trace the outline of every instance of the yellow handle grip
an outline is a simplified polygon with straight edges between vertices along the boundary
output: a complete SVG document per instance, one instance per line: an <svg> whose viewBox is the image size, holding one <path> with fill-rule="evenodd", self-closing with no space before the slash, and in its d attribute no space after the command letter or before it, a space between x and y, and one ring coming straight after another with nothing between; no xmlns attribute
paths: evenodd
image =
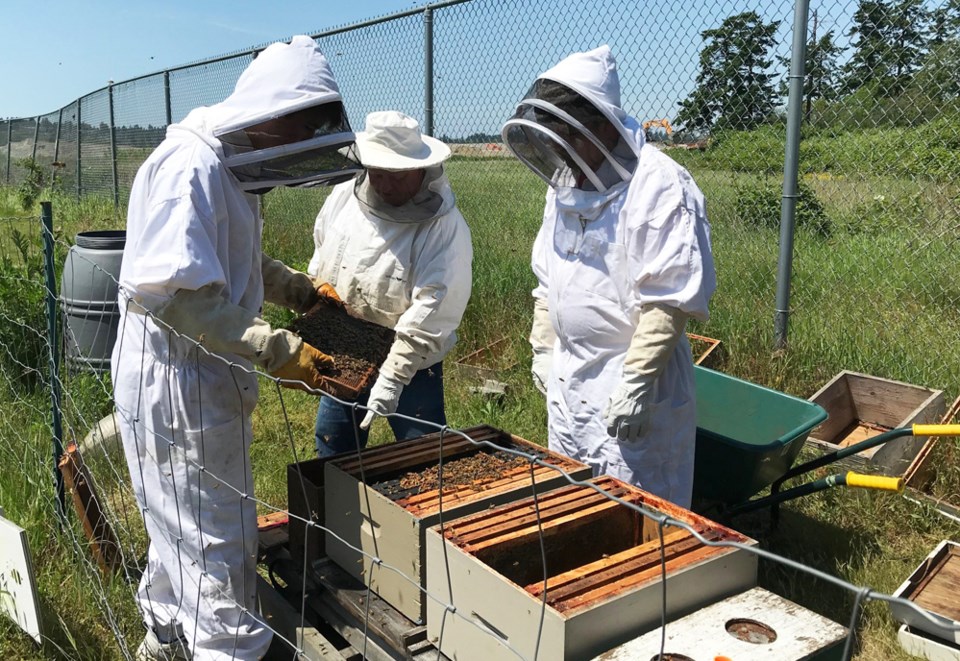
<svg viewBox="0 0 960 661"><path fill-rule="evenodd" d="M960 424L912 424L913 434L917 436L960 436Z"/></svg>
<svg viewBox="0 0 960 661"><path fill-rule="evenodd" d="M888 491L901 492L904 487L904 482L903 478L872 475L866 475L853 472L847 472L845 476L846 485L849 487L863 488Z"/></svg>

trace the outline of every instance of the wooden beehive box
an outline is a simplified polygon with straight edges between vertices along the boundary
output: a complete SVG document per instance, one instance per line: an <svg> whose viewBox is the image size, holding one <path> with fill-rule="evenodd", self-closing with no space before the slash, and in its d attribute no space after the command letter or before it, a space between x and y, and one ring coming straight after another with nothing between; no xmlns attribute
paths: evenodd
<svg viewBox="0 0 960 661"><path fill-rule="evenodd" d="M937 424L946 409L942 391L843 370L809 399L827 410L828 419L811 432L808 441L826 451L832 451L849 446L895 428L908 427L913 424ZM908 436L891 441L858 454L856 461L886 475L902 477L928 437Z"/></svg>
<svg viewBox="0 0 960 661"><path fill-rule="evenodd" d="M926 558L904 583L894 592L894 596L904 598L925 610L936 620L932 623L914 610L892 601L889 608L894 618L914 629L928 634L953 645L960 645L960 631L947 628L960 626L960 544L944 539Z"/></svg>
<svg viewBox="0 0 960 661"><path fill-rule="evenodd" d="M597 661L648 661L660 654L662 641L664 657L668 659L726 658L738 661L810 661L840 658L847 631L845 627L819 615L764 589L758 587L715 603L667 625L664 640L662 627L655 629L598 657Z"/></svg>
<svg viewBox="0 0 960 661"><path fill-rule="evenodd" d="M289 542L289 551L298 566L302 565L305 557L309 565L326 555L324 530L316 526L323 526L325 520L324 465L333 458L341 458L347 455L338 455L333 457L324 457L311 459L287 466L287 485L289 520L288 526ZM315 524L307 526L306 520Z"/></svg>
<svg viewBox="0 0 960 661"><path fill-rule="evenodd" d="M427 581L435 595L456 607L456 613L445 613L445 604L430 599L427 609L427 638L449 658L465 661L508 658L516 652L524 658L579 660L592 658L661 624L662 585L661 545L655 521L611 499L590 486L571 486L505 505L432 528L427 532ZM664 527L663 551L666 561L667 613L670 620L756 585L757 556L744 549L706 546L681 527ZM754 540L611 477L603 476L590 480L603 492L690 524L708 540L757 544ZM544 591L543 553L546 557L548 579L542 631L539 635Z"/></svg>
<svg viewBox="0 0 960 661"><path fill-rule="evenodd" d="M509 448L526 452L580 480L591 477L590 467L488 425L463 430L474 442L451 432L430 434L413 440L370 449L327 462L325 469L325 516L327 529L326 550L330 558L348 573L366 582L378 595L411 620L422 623L426 614L426 584L424 530L443 519L444 523L498 504L529 496L535 478L537 491L546 491L569 483L563 475L550 467L536 466L531 477L530 462L521 458L516 466L510 464L515 457L496 448ZM444 484L442 495L436 480L442 443ZM373 556L383 561L387 567L374 564ZM482 440L491 446L477 445Z"/></svg>

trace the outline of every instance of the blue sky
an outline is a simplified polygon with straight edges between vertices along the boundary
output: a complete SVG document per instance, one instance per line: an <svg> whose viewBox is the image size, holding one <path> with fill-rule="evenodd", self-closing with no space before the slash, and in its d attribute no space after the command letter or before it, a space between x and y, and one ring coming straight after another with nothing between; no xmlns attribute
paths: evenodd
<svg viewBox="0 0 960 661"><path fill-rule="evenodd" d="M726 17L744 11L757 10L765 21L781 21L775 55L788 55L794 4L789 0L665 0L655 4L624 0L477 0L434 11L435 135L457 138L476 133L496 133L536 76L569 53L609 43L618 59L624 108L640 120L676 116L678 103L694 89L703 30L718 27ZM0 37L5 49L0 61L0 117L28 117L50 113L108 84L282 39L298 33L311 33L425 5L411 0L298 0L213 2L177 0L148 4L141 0L47 1L41 18L34 2L4 0L0 16ZM334 35L320 40L343 91L349 117L355 128L361 129L366 112L396 108L424 121L423 21L420 14L385 24ZM195 106L216 102L228 94L246 61L241 59L229 63L179 72L171 83L177 90L171 101L174 122ZM158 79L116 88L117 125L163 125L162 80ZM839 38L846 29L857 0L821 4L824 0L811 0L811 9L820 11L820 34L832 28ZM107 110L102 98L84 116L87 121L104 121Z"/></svg>
<svg viewBox="0 0 960 661"><path fill-rule="evenodd" d="M4 0L0 9L0 117L27 117L54 111L79 97L106 85L109 80L119 81L173 66L304 33L314 33L328 28L423 5L409 0L356 0L342 1L294 0L213 2L201 0L167 0L148 2L141 0Z"/></svg>

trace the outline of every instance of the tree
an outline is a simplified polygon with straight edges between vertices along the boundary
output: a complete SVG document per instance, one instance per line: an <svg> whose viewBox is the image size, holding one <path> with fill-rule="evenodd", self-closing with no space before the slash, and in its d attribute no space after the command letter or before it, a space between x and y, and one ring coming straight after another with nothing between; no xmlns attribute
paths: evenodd
<svg viewBox="0 0 960 661"><path fill-rule="evenodd" d="M780 22L764 23L756 12L746 12L726 18L719 28L704 31L701 35L706 44L700 54L700 70L696 78L697 87L686 100L681 101L677 121L686 131L695 132L729 128L747 131L767 120L773 112L777 97L774 87L773 75L768 72L772 63L769 53L775 42L775 34Z"/></svg>
<svg viewBox="0 0 960 661"><path fill-rule="evenodd" d="M803 88L803 95L805 102L805 118L809 121L813 102L820 99L831 100L838 96L841 70L836 60L844 49L835 44L833 31L829 31L818 39L814 28L814 33L806 48L805 73ZM780 95L786 97L789 91L788 81L784 80L780 87ZM781 57L780 62L789 72L791 63L791 57Z"/></svg>
<svg viewBox="0 0 960 661"><path fill-rule="evenodd" d="M854 24L846 36L857 38L854 53L845 68L844 92L850 93L862 87L872 87L880 97L895 97L903 91L921 65L926 45L926 26L930 17L923 5L923 0L901 0L889 3L882 0L861 0L854 17Z"/></svg>

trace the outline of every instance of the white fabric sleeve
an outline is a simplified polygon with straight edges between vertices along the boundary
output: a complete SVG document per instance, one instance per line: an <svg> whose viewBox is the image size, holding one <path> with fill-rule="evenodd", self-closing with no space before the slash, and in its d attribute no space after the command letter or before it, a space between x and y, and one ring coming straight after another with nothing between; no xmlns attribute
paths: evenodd
<svg viewBox="0 0 960 661"><path fill-rule="evenodd" d="M268 372L272 372L284 365L300 352L303 342L298 336L284 329L273 330L268 323L247 309L231 303L221 296L217 285L209 285L196 290L181 289L171 298L153 311L156 317L180 333L194 339L211 352L235 354L248 359Z"/></svg>
<svg viewBox="0 0 960 661"><path fill-rule="evenodd" d="M320 265L321 253L320 248L323 242L324 232L324 227L326 220L327 211L330 204L329 197L322 207L315 221L313 236L315 249L308 266L307 273L312 277L316 277L320 269Z"/></svg>
<svg viewBox="0 0 960 661"><path fill-rule="evenodd" d="M278 260L273 259L262 252L261 263L265 300L300 313L307 312L316 297L314 284L311 277L287 266Z"/></svg>
<svg viewBox="0 0 960 661"><path fill-rule="evenodd" d="M627 204L628 224L626 244L639 305L661 304L676 308L701 321L708 320L708 303L717 285L710 243L709 228L702 194L686 171L674 165L644 172L641 180L633 183Z"/></svg>
<svg viewBox="0 0 960 661"><path fill-rule="evenodd" d="M436 362L450 337L454 335L460 323L470 297L472 285L472 250L471 235L465 220L457 209L453 210L437 221L421 242L414 245L411 267L412 300L410 306L400 317L395 327L396 337L388 356L381 367L381 372L404 385L408 384L417 371Z"/></svg>
<svg viewBox="0 0 960 661"><path fill-rule="evenodd" d="M128 244L125 252L124 285L153 299L164 300L181 288L197 289L209 284L225 285L226 277L217 254L217 217L208 198L221 188L217 178L207 176L189 160L169 166L170 171L180 164L185 170L175 177L163 167L163 175L153 182L157 192L150 194L152 199L139 210L141 229L135 247Z"/></svg>

